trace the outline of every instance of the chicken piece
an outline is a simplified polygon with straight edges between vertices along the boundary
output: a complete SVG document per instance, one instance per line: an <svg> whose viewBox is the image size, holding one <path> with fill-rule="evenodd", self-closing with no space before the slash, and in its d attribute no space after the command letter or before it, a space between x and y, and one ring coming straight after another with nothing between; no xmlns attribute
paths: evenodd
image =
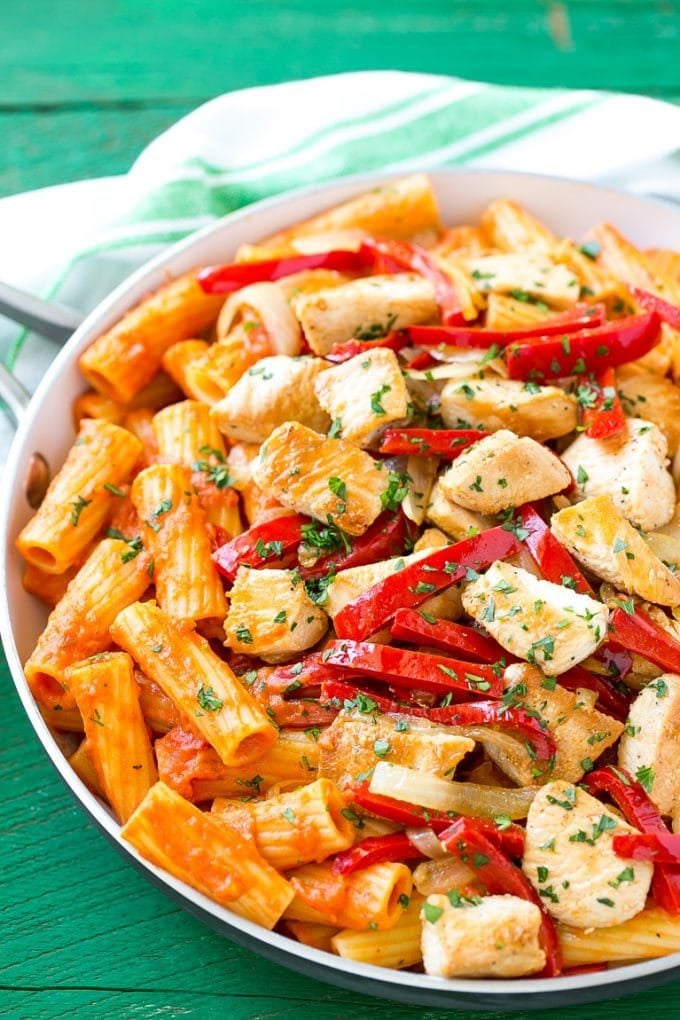
<svg viewBox="0 0 680 1020"><path fill-rule="evenodd" d="M586 595L536 577L524 569L514 567L502 561L496 561L485 573L467 586L463 594L463 605L466 611L490 633L507 651L540 667L545 674L552 676L561 674L590 655L607 635L608 615L607 607Z"/></svg>
<svg viewBox="0 0 680 1020"><path fill-rule="evenodd" d="M328 417L317 401L315 394L315 380L328 366L323 359L304 357L296 358L279 355L264 358L245 372L224 398L213 407L212 413L221 432L233 441L248 443L262 443L276 427L287 421L296 421L319 432L325 432L330 424Z"/></svg>
<svg viewBox="0 0 680 1020"><path fill-rule="evenodd" d="M634 527L619 513L610 494L585 499L574 507L567 507L554 514L551 520L551 530L558 540L591 572L629 594L635 594L654 603L671 606L680 605L680 579L673 574L656 555Z"/></svg>
<svg viewBox="0 0 680 1020"><path fill-rule="evenodd" d="M353 337L361 339L376 339L394 330L410 325L426 323L436 319L438 312L433 284L422 276L404 273L396 275L375 276L357 279L343 286L309 295L300 295L292 299L292 306L299 320L308 343L313 352L320 355L328 353L334 343L344 342Z"/></svg>
<svg viewBox="0 0 680 1020"><path fill-rule="evenodd" d="M436 549L443 548L450 544L450 538L441 530L437 528L426 528L415 542L414 548L414 552L429 551Z"/></svg>
<svg viewBox="0 0 680 1020"><path fill-rule="evenodd" d="M282 662L315 645L326 633L328 622L326 615L308 596L304 585L292 571L272 569L258 570L240 567L230 594L230 605L224 624L226 636L225 645L236 651L261 658L270 663Z"/></svg>
<svg viewBox="0 0 680 1020"><path fill-rule="evenodd" d="M431 894L421 909L422 929L421 943L425 973L438 977L474 977L511 978L540 972L545 967L546 955L540 944L541 911L536 904L513 895L492 895L481 898L460 896L455 889L449 895Z"/></svg>
<svg viewBox="0 0 680 1020"><path fill-rule="evenodd" d="M522 436L528 436L538 441L545 441L567 435L575 429L577 424L577 402L574 396L565 393L556 386L539 386L533 383L527 384L519 381L490 377L480 378L476 376L462 379L453 379L446 383L440 396L440 413L447 428L468 427L484 429L491 432L506 428Z"/></svg>
<svg viewBox="0 0 680 1020"><path fill-rule="evenodd" d="M447 497L439 481L433 487L426 513L426 519L436 525L457 541L491 528L494 522L488 518L465 508Z"/></svg>
<svg viewBox="0 0 680 1020"><path fill-rule="evenodd" d="M652 863L628 860L615 854L612 847L613 835L638 832L601 802L581 789L563 781L555 781L544 786L536 795L528 812L522 869L537 891L549 913L563 923L581 928L613 927L633 917L644 908L652 877Z"/></svg>
<svg viewBox="0 0 680 1020"><path fill-rule="evenodd" d="M642 783L661 814L666 815L676 815L680 810L680 776L677 771L677 765L680 758L680 675L665 673L649 684L639 693L630 708L626 727L618 749L618 764Z"/></svg>
<svg viewBox="0 0 680 1020"><path fill-rule="evenodd" d="M617 387L625 412L634 417L639 415L659 428L666 438L668 455L672 457L680 446L680 387L669 379L652 372L645 371L624 365L617 369Z"/></svg>
<svg viewBox="0 0 680 1020"><path fill-rule="evenodd" d="M572 483L570 473L554 453L529 437L519 437L510 431L503 429L477 442L456 459L440 479L440 486L444 495L464 507L482 514L488 515L560 492Z"/></svg>
<svg viewBox="0 0 680 1020"><path fill-rule="evenodd" d="M475 743L470 738L453 733L448 727L434 725L426 720L389 714L378 714L371 699L358 695L356 712L341 712L318 740L321 752L318 776L330 778L340 790L356 783L359 777L368 772L381 760L392 762L441 777L451 774L460 760L475 747Z"/></svg>
<svg viewBox="0 0 680 1020"><path fill-rule="evenodd" d="M575 274L563 265L554 263L543 256L523 253L484 256L468 259L466 264L480 293L508 293L513 296L519 294L559 309L567 309L579 299L579 282Z"/></svg>
<svg viewBox="0 0 680 1020"><path fill-rule="evenodd" d="M525 746L518 744L516 753L509 751L499 752L490 744L486 752L503 772L519 786L536 785L558 779L576 783L607 748L614 744L623 731L623 724L593 707L585 698L558 685L553 677L546 678L539 669L518 662L507 668L504 675L505 696L503 700L509 707L521 709L540 719L555 742L556 750L554 761L547 763L533 760Z"/></svg>
<svg viewBox="0 0 680 1020"><path fill-rule="evenodd" d="M350 535L362 535L383 510L381 498L388 486L390 476L369 455L350 443L340 439L329 439L296 422L287 422L275 429L261 448L252 470L255 482L285 506L315 518L325 525L336 525Z"/></svg>
<svg viewBox="0 0 680 1020"><path fill-rule="evenodd" d="M651 422L633 418L627 419L625 431L619 435L603 440L592 439L584 432L562 453L562 460L570 470L576 483L573 500L610 493L617 509L635 525L648 532L664 525L673 517L676 499L675 489L672 477L667 469L667 442L661 430Z"/></svg>
<svg viewBox="0 0 680 1020"><path fill-rule="evenodd" d="M499 198L490 203L483 212L480 218L480 227L493 246L507 252L524 251L545 255L559 242L559 238L545 225L515 200L507 198Z"/></svg>
<svg viewBox="0 0 680 1020"><path fill-rule="evenodd" d="M405 420L408 416L409 396L395 352L378 346L369 353L361 354L325 371L314 380L315 399L335 423L334 433L362 447L369 446L378 431L391 423Z"/></svg>

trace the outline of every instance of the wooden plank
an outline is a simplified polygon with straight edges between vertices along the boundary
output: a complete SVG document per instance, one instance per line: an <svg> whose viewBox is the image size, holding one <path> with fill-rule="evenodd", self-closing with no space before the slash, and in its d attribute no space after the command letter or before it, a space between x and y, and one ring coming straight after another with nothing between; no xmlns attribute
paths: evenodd
<svg viewBox="0 0 680 1020"><path fill-rule="evenodd" d="M0 112L0 127L4 156L0 163L0 197L22 191L74 180L125 173L144 147L156 136L189 111L190 106L172 103L140 109L66 109L36 110L28 109L12 113Z"/></svg>
<svg viewBox="0 0 680 1020"><path fill-rule="evenodd" d="M62 0L56 9L51 0L32 0L31 31L27 31L25 5L5 3L0 13L0 38L13 40L0 54L1 103L5 108L28 104L105 103L150 101L171 97L190 104L232 88L367 67L430 71L516 84L582 86L662 92L680 91L680 21L673 3L648 4L647 0L592 0L571 4L533 0L481 0L459 5L446 0L369 0L363 5L337 0L329 16L327 0L277 0L273 17L271 0L224 0L194 0L190 5L177 0L120 0L114 5L105 0Z"/></svg>

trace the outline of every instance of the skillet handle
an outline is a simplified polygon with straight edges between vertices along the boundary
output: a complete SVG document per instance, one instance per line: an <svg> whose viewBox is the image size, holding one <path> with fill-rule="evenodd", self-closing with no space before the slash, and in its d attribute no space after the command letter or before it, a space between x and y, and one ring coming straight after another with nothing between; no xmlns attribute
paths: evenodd
<svg viewBox="0 0 680 1020"><path fill-rule="evenodd" d="M27 408L30 400L30 395L24 387L10 372L2 362L0 362L0 398L4 403L4 409L12 424L16 427Z"/></svg>

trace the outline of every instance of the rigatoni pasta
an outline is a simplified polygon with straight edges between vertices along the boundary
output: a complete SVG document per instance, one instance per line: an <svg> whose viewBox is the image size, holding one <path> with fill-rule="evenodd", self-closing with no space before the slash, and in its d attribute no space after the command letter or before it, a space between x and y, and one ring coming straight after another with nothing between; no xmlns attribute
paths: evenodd
<svg viewBox="0 0 680 1020"><path fill-rule="evenodd" d="M37 702L48 707L74 708L75 701L66 681L66 670L69 665L109 648L111 644L110 627L120 610L139 599L151 583L149 554L142 548L118 539L105 539L97 545L88 559L69 584L63 597L56 605L49 617L46 627L25 665L26 677Z"/></svg>
<svg viewBox="0 0 680 1020"><path fill-rule="evenodd" d="M193 489L189 472L178 465L160 464L145 469L136 476L131 492L131 498L143 523L142 536L153 557L156 595L161 608L169 615L179 620L194 621L224 617L226 610L224 591L211 557L210 543L205 528L205 514Z"/></svg>
<svg viewBox="0 0 680 1020"><path fill-rule="evenodd" d="M142 449L138 440L127 430L102 420L85 420L63 466L50 485L40 509L24 528L17 540L17 548L28 563L48 573L61 574L75 563L105 523L116 498L115 489L128 480Z"/></svg>
<svg viewBox="0 0 680 1020"><path fill-rule="evenodd" d="M158 778L148 731L140 706L139 689L134 679L132 659L123 652L106 653L73 665L66 672L67 682L83 718L88 754L92 762L99 784L120 822L124 824Z"/></svg>
<svg viewBox="0 0 680 1020"><path fill-rule="evenodd" d="M112 638L132 656L144 673L156 682L191 720L194 726L215 749L225 765L239 766L261 758L276 740L276 731L262 709L226 664L212 651L207 642L185 626L181 627L154 604L138 602L117 615L110 628Z"/></svg>
<svg viewBox="0 0 680 1020"><path fill-rule="evenodd" d="M293 890L283 877L262 858L253 847L234 830L217 822L159 782L152 788L122 830L123 837L131 843L143 857L237 913L270 929L274 927L294 895Z"/></svg>

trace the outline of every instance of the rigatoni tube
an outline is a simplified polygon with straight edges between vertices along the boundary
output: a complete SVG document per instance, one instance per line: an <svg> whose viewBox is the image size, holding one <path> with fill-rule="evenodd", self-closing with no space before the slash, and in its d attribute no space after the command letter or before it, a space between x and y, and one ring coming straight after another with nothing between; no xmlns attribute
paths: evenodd
<svg viewBox="0 0 680 1020"><path fill-rule="evenodd" d="M121 835L134 846L142 857L239 915L272 930L293 897L293 891L287 881L258 854L254 847L233 830L220 824L160 782L155 784L121 831Z"/></svg>
<svg viewBox="0 0 680 1020"><path fill-rule="evenodd" d="M172 464L159 464L147 468L138 474L132 486L131 498L144 525L143 537L154 558L154 578L157 599L164 612L179 620L223 619L226 613L226 601L222 584L211 557L210 541L206 529L205 515L192 488L188 469Z"/></svg>
<svg viewBox="0 0 680 1020"><path fill-rule="evenodd" d="M212 812L216 819L227 824L253 839L258 850L273 866L282 871L310 862L320 862L329 856L351 846L354 840L354 825L342 813L346 808L346 801L332 782L326 779L319 779L295 790L259 801L243 802L218 799L213 803Z"/></svg>
<svg viewBox="0 0 680 1020"><path fill-rule="evenodd" d="M162 612L154 602L137 603L120 612L111 627L111 635L114 641L132 656L146 675L157 683L180 709L191 719L194 726L215 749L226 766L240 766L257 760L265 755L276 739L276 731L264 711L233 673L227 664L212 651L207 641Z"/></svg>
<svg viewBox="0 0 680 1020"><path fill-rule="evenodd" d="M99 543L69 585L64 596L53 610L34 650L25 665L25 675L34 696L40 704L52 708L72 709L76 705L65 679L67 666L111 647L109 628L120 611L140 598L151 582L149 571L150 560L147 551L137 552L123 540L106 539Z"/></svg>
<svg viewBox="0 0 680 1020"><path fill-rule="evenodd" d="M410 897L412 890L412 876L408 867L400 863L385 863L375 864L347 875L338 875L333 872L331 862L306 865L289 874L289 878L296 895L286 912L286 918L330 924L361 931L368 928L382 930L392 928L401 916L405 897Z"/></svg>
<svg viewBox="0 0 680 1020"><path fill-rule="evenodd" d="M140 706L139 689L133 675L133 665L131 657L121 651L103 654L75 664L67 670L66 678L83 718L89 753L100 784L119 821L124 824L157 779L157 772L148 731Z"/></svg>
<svg viewBox="0 0 680 1020"><path fill-rule="evenodd" d="M54 478L38 511L21 532L17 540L17 548L27 562L49 573L62 574L76 562L107 520L117 496L115 490L128 480L136 461L142 452L142 444L131 432L103 420L87 419L82 422L78 436L58 474Z"/></svg>

